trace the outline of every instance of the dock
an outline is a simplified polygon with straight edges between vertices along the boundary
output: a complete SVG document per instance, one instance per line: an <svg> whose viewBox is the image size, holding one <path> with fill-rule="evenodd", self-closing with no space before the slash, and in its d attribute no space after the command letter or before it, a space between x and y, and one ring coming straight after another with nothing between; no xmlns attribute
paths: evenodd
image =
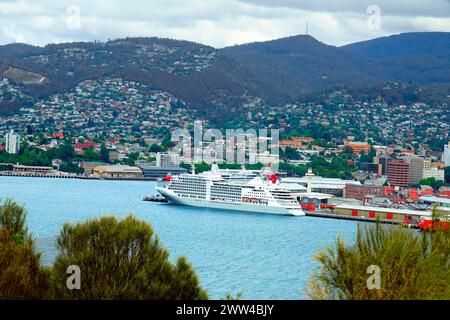
<svg viewBox="0 0 450 320"><path fill-rule="evenodd" d="M387 219L378 219L370 218L362 216L352 216L339 214L321 210L322 211L316 211L305 211L305 215L308 216L322 218L336 219L356 221L367 222L379 222L385 224L389 224L402 225L409 228L414 229L418 229L418 224L404 224L403 221Z"/></svg>

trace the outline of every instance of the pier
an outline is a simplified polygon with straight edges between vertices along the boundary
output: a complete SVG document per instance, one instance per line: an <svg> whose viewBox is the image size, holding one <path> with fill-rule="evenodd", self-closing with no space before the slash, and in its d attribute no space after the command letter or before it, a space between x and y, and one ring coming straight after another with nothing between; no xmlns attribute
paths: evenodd
<svg viewBox="0 0 450 320"><path fill-rule="evenodd" d="M322 218L338 219L345 220L357 221L366 222L379 222L385 224L389 224L402 225L406 227L414 229L418 229L418 224L414 223L410 224L406 224L402 221L398 220L384 219L378 219L361 216L353 216L345 215L334 213L327 211L319 210L321 211L305 211L305 215L308 216Z"/></svg>
<svg viewBox="0 0 450 320"><path fill-rule="evenodd" d="M93 175L79 174L68 174L52 173L24 172L0 171L0 176L11 177L19 177L42 178L50 178L73 179L96 180L103 180L126 181L157 181L153 178L143 177L133 177L135 178L127 177L106 177Z"/></svg>

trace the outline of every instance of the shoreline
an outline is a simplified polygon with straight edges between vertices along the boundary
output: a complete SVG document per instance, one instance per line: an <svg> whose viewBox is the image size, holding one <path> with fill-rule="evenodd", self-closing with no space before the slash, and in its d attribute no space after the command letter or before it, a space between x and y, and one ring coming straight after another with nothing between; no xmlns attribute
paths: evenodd
<svg viewBox="0 0 450 320"><path fill-rule="evenodd" d="M73 175L49 174L40 174L34 173L26 174L20 173L4 172L0 172L0 177L18 177L41 178L52 178L69 179L92 180L100 180L123 181L156 181L159 179L145 177L139 178L128 178L106 177L90 176L73 174Z"/></svg>

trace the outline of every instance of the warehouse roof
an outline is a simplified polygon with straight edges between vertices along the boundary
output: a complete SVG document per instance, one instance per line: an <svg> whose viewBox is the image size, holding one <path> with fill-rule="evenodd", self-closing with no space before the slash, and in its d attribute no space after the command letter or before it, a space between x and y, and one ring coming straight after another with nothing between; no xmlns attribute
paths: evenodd
<svg viewBox="0 0 450 320"><path fill-rule="evenodd" d="M338 209L360 210L363 211L371 211L387 213L400 214L410 215L423 216L431 216L431 212L429 211L422 211L403 209L388 208L380 207L364 206L360 206L348 204L342 204L335 207Z"/></svg>

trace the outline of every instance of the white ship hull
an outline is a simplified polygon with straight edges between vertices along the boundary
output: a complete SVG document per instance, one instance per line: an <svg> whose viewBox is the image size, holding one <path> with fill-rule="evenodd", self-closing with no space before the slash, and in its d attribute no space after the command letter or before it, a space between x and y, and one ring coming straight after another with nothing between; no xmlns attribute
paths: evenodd
<svg viewBox="0 0 450 320"><path fill-rule="evenodd" d="M156 190L163 196L167 199L169 203L180 205L196 207L209 208L238 211L261 213L275 214L284 215L303 216L305 215L301 208L292 208L279 206L275 206L238 202L232 203L226 202L228 203L217 201L202 199L193 198L181 197L177 195L172 191L165 188L156 187Z"/></svg>

